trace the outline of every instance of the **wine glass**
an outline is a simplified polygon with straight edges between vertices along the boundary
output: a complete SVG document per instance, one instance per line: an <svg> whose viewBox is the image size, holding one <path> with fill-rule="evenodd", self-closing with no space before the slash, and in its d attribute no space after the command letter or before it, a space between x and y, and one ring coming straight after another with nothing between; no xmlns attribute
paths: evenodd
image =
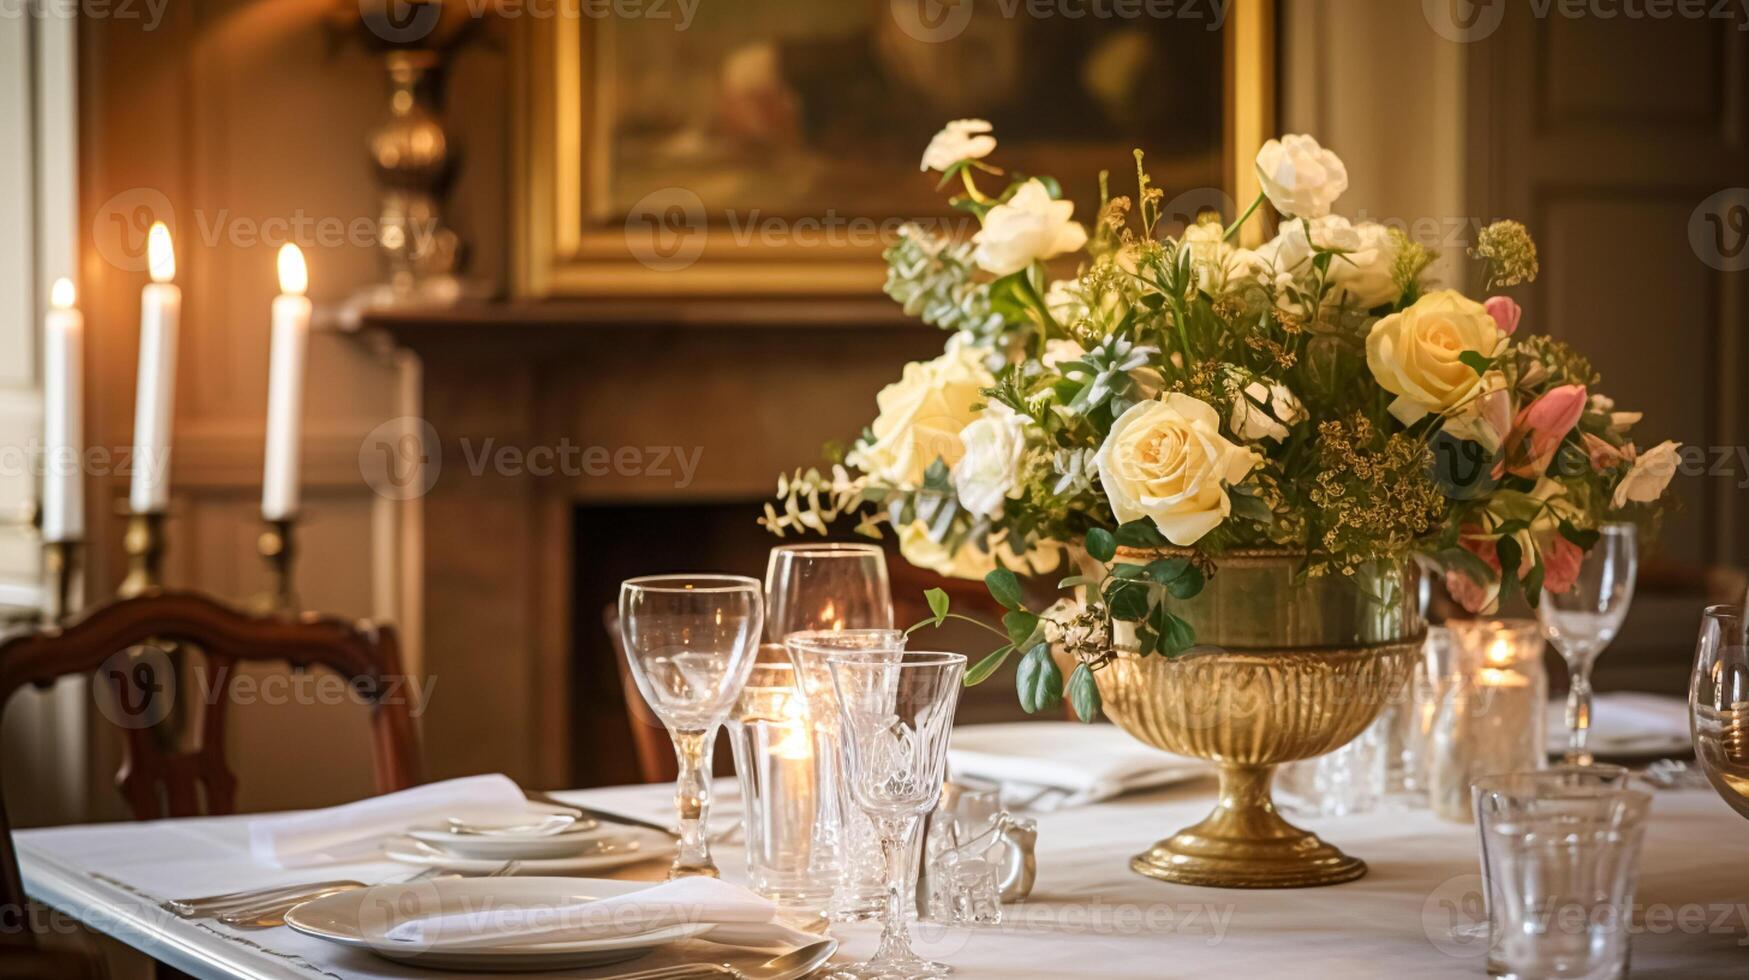
<svg viewBox="0 0 1749 980"><path fill-rule="evenodd" d="M876 651L834 654L828 661L839 706L847 787L853 802L874 821L887 869L887 899L880 944L871 960L842 970L832 976L849 980L915 980L948 975L952 969L923 959L912 950L906 926L905 899L913 892L917 871L911 859L921 818L937 807L945 780L948 742L967 662L961 654L928 652Z"/></svg>
<svg viewBox="0 0 1749 980"><path fill-rule="evenodd" d="M622 582L619 604L621 630L629 664L640 693L667 728L675 746L679 772L676 788L679 836L678 851L668 877L719 875L710 854L707 833L711 779L710 764L717 732L739 696L755 664L760 642L763 612L758 581L742 576L703 574L644 576Z"/></svg>
<svg viewBox="0 0 1749 980"><path fill-rule="evenodd" d="M1743 606L1714 605L1704 610L1689 696L1691 727L1697 762L1723 800L1745 818L1749 818L1749 646Z"/></svg>
<svg viewBox="0 0 1749 980"><path fill-rule="evenodd" d="M821 629L890 629L893 625L893 608L884 552L878 545L859 543L784 544L771 549L765 583L767 629L771 642L780 643L793 632Z"/></svg>
<svg viewBox="0 0 1749 980"><path fill-rule="evenodd" d="M1626 615L1633 596L1637 565L1637 527L1627 523L1610 523L1599 528L1599 539L1584 556L1573 587L1559 594L1543 590L1537 614L1546 638L1554 645L1568 666L1570 680L1566 717L1570 741L1563 761L1582 766L1593 760L1586 748L1592 705L1591 672L1597 656L1614 640Z"/></svg>

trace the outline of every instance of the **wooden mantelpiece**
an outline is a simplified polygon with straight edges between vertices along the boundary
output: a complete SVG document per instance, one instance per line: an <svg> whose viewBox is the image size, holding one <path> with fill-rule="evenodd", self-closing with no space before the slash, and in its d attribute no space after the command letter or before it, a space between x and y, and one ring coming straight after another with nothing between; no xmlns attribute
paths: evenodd
<svg viewBox="0 0 1749 980"><path fill-rule="evenodd" d="M898 376L904 362L939 354L942 334L905 319L890 300L859 301L507 304L370 315L361 324L416 355L416 400L407 408L434 428L440 448L437 480L423 497L408 503L420 597L423 670L435 680L432 701L422 720L433 777L502 770L532 786L559 787L571 778L573 623L596 621L597 609L580 616L571 608L574 553L573 513L578 504L747 502L749 523L780 472L817 463L825 441L853 439L872 416L875 393ZM648 449L673 446L698 455L696 469L686 481L671 460L659 476ZM530 449L572 447L572 471L535 474ZM582 468L579 451L599 447L618 462L638 454L649 474L615 464ZM649 572L684 569L685 555L651 555ZM495 462L507 447L514 465L505 471Z"/></svg>

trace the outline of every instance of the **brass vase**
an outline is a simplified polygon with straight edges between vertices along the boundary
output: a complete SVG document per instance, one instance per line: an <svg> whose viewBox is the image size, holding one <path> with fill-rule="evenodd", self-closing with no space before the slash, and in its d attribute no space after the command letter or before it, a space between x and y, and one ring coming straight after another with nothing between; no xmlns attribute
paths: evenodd
<svg viewBox="0 0 1749 980"><path fill-rule="evenodd" d="M1095 673L1106 714L1133 736L1164 751L1219 762L1220 798L1211 816L1154 845L1130 863L1136 873L1170 882L1214 887L1279 888L1330 885L1363 877L1366 864L1283 819L1270 799L1273 766L1330 752L1358 736L1405 681L1424 634L1411 563L1351 576L1298 577L1303 555L1273 550L1248 550L1222 556L1199 596L1173 603L1172 610L1196 629L1197 647L1174 659L1136 654L1133 629L1115 636L1116 659ZM1163 549L1123 555L1134 562L1180 552Z"/></svg>

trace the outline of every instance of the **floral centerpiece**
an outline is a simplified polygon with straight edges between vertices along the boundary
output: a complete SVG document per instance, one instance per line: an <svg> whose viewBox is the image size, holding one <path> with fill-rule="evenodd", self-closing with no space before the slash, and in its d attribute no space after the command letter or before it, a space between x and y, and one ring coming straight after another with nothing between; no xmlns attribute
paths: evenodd
<svg viewBox="0 0 1749 980"><path fill-rule="evenodd" d="M1483 228L1467 256L1480 264L1488 295L1479 301L1431 280L1435 252L1380 224L1350 221L1331 210L1349 183L1343 161L1308 135L1268 141L1255 160L1263 193L1232 225L1209 213L1176 233L1162 223L1162 197L1137 152L1133 191L1117 195L1102 176L1101 198L1084 225L1051 177L1009 178L989 161L998 144L985 121L956 120L932 139L922 162L982 228L967 242L909 227L887 251L887 292L910 313L951 333L941 357L912 365L878 396L878 417L831 467L786 476L762 523L778 534L813 528L853 512L871 534L890 523L905 559L949 576L982 577L1007 613L999 647L968 674L973 684L1019 653L1021 702L1030 712L1055 705L1066 691L1081 718L1092 720L1102 704L1094 674L1112 662L1114 625L1133 635L1141 656L1176 657L1198 643L1195 629L1173 606L1198 594L1227 553L1268 548L1295 555L1302 581L1363 575L1370 566L1418 560L1442 575L1451 595L1472 611L1490 611L1509 594L1568 589L1602 521L1655 518L1678 456L1675 442L1641 451L1631 434L1640 414L1616 410L1589 361L1564 343L1530 331L1506 290L1536 277L1537 250L1524 225L1505 220ZM1054 575L1085 598L1029 611L1017 575ZM1263 220L1265 200L1278 216L1276 235L1255 249L1238 246L1246 222ZM937 624L950 614L943 593L930 593ZM1053 645L1072 659L1068 679L1052 655ZM1052 276L1073 261L1074 276Z"/></svg>

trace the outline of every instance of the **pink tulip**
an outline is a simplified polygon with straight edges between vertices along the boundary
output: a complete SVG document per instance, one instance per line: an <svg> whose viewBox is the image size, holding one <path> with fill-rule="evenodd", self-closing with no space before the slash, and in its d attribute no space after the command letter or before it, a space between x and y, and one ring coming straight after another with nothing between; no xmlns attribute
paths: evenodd
<svg viewBox="0 0 1749 980"><path fill-rule="evenodd" d="M1507 471L1518 476L1534 478L1544 473L1565 437L1577 423L1585 408L1587 400L1586 387L1579 385L1565 385L1551 389L1519 412L1507 441L1505 459Z"/></svg>
<svg viewBox="0 0 1749 980"><path fill-rule="evenodd" d="M1543 588L1552 594L1562 594L1571 590L1579 574L1584 557L1584 551L1560 534L1553 534L1541 547L1544 570Z"/></svg>
<svg viewBox="0 0 1749 980"><path fill-rule="evenodd" d="M1597 435L1588 432L1582 434L1583 443L1588 455L1590 463L1595 471L1602 472L1629 460L1627 453Z"/></svg>
<svg viewBox="0 0 1749 980"><path fill-rule="evenodd" d="M1507 335L1514 334L1519 324L1522 313L1520 305L1510 298L1503 296L1492 296L1483 303L1484 307L1502 332Z"/></svg>

